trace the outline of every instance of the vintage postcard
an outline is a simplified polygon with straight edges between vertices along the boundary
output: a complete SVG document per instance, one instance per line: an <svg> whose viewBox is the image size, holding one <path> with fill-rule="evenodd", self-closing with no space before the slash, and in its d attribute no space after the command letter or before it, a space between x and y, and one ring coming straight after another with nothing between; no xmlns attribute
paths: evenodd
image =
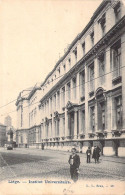
<svg viewBox="0 0 125 195"><path fill-rule="evenodd" d="M0 195L111 195L125 195L125 0L0 0Z"/></svg>

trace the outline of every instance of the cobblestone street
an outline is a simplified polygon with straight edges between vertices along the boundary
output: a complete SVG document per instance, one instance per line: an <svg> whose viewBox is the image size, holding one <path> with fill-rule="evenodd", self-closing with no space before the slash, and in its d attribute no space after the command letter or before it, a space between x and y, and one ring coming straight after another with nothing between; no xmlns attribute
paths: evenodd
<svg viewBox="0 0 125 195"><path fill-rule="evenodd" d="M80 168L79 181L77 182L77 186L70 180L69 167L68 160L70 153L66 152L58 151L34 149L27 149L17 148L12 151L8 151L2 148L0 151L0 184L2 191L0 191L0 195L6 194L6 190L8 188L7 194L17 194L15 193L22 194L32 195L39 194L50 194L54 189L54 194L61 194L65 195L74 194L82 194L84 189L84 194L119 194L123 194L124 187L125 173L125 159L123 158L111 157L107 157L101 156L99 164L95 164L93 159L91 159L91 163L89 164L86 163L86 154L79 154L81 162ZM62 181L66 183L57 185L57 181ZM122 193L116 191L119 187ZM53 182L48 184L46 181ZM104 187L107 192L104 193ZM32 184L35 182L34 186Z"/></svg>
<svg viewBox="0 0 125 195"><path fill-rule="evenodd" d="M5 149L1 149L0 158L0 180L5 180L11 178L22 178L26 177L31 178L29 177L48 178L57 178L70 179L69 168L68 160L69 154L68 152L56 151L44 150L44 151L37 149L16 149L12 151L8 151ZM102 156L101 155L99 164L95 164L93 159L91 159L91 163L89 164L86 163L86 158L85 154L79 154L81 159L80 172L79 178L82 179L88 180L93 179L105 179L120 180L124 180L125 178L125 159L123 158L111 157L106 157Z"/></svg>

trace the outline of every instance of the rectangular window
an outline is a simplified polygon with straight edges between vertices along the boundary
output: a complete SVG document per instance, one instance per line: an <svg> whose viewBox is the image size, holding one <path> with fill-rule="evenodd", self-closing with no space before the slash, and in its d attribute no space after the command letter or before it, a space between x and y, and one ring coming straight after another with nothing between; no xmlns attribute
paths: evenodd
<svg viewBox="0 0 125 195"><path fill-rule="evenodd" d="M68 100L70 100L71 92L71 90L70 81L67 85L67 96Z"/></svg>
<svg viewBox="0 0 125 195"><path fill-rule="evenodd" d="M71 66L71 59L69 57L68 61L69 65L69 70Z"/></svg>
<svg viewBox="0 0 125 195"><path fill-rule="evenodd" d="M83 43L82 44L83 56L85 55L85 42Z"/></svg>
<svg viewBox="0 0 125 195"><path fill-rule="evenodd" d="M76 99L76 78L74 78L72 79L73 87L71 90L73 90L73 99Z"/></svg>
<svg viewBox="0 0 125 195"><path fill-rule="evenodd" d="M116 77L121 76L121 40L119 40L112 48L112 60L113 74L113 78L118 78Z"/></svg>
<svg viewBox="0 0 125 195"><path fill-rule="evenodd" d="M76 61L77 59L77 46L73 51L73 52L75 56Z"/></svg>
<svg viewBox="0 0 125 195"><path fill-rule="evenodd" d="M82 110L81 114L82 118L81 123L82 121L82 129L84 133L85 127L85 110Z"/></svg>
<svg viewBox="0 0 125 195"><path fill-rule="evenodd" d="M21 128L23 125L23 107L21 105Z"/></svg>
<svg viewBox="0 0 125 195"><path fill-rule="evenodd" d="M101 130L105 130L106 126L105 117L105 102L102 102L98 103L98 129Z"/></svg>
<svg viewBox="0 0 125 195"><path fill-rule="evenodd" d="M57 95L57 104L59 110L60 107L60 92L58 90Z"/></svg>
<svg viewBox="0 0 125 195"><path fill-rule="evenodd" d="M50 114L52 114L52 96L50 99Z"/></svg>
<svg viewBox="0 0 125 195"><path fill-rule="evenodd" d="M106 18L104 13L103 15L99 21L101 26L102 34L103 37L105 35L106 23Z"/></svg>
<svg viewBox="0 0 125 195"><path fill-rule="evenodd" d="M90 35L91 43L92 48L94 45L94 30Z"/></svg>
<svg viewBox="0 0 125 195"><path fill-rule="evenodd" d="M121 9L120 2L115 6L114 11L115 15L115 19L116 23L121 19Z"/></svg>
<svg viewBox="0 0 125 195"><path fill-rule="evenodd" d="M63 132L65 132L65 118L63 118Z"/></svg>
<svg viewBox="0 0 125 195"><path fill-rule="evenodd" d="M98 57L99 67L99 78L101 86L103 83L104 85L105 79L105 54L103 53Z"/></svg>
<svg viewBox="0 0 125 195"><path fill-rule="evenodd" d="M56 111L56 93L54 96L54 111Z"/></svg>
<svg viewBox="0 0 125 195"><path fill-rule="evenodd" d="M66 106L65 105L65 87L63 87L62 90L62 107Z"/></svg>
<svg viewBox="0 0 125 195"><path fill-rule="evenodd" d="M80 89L80 97L86 96L85 95L85 71L82 71L80 74L80 78L79 76L80 80L80 87L79 85Z"/></svg>
<svg viewBox="0 0 125 195"><path fill-rule="evenodd" d="M117 129L121 129L122 127L122 98L120 95L119 97L115 98L115 102L116 112L116 123Z"/></svg>
<svg viewBox="0 0 125 195"><path fill-rule="evenodd" d="M89 67L89 90L90 92L94 91L94 63L92 63Z"/></svg>
<svg viewBox="0 0 125 195"><path fill-rule="evenodd" d="M58 71L58 75L60 75L60 66L57 71Z"/></svg>
<svg viewBox="0 0 125 195"><path fill-rule="evenodd" d="M95 107L93 106L91 107L90 108L90 125L93 133L95 130Z"/></svg>
<svg viewBox="0 0 125 195"><path fill-rule="evenodd" d="M64 72L65 74L66 69L66 65L65 64L63 66Z"/></svg>

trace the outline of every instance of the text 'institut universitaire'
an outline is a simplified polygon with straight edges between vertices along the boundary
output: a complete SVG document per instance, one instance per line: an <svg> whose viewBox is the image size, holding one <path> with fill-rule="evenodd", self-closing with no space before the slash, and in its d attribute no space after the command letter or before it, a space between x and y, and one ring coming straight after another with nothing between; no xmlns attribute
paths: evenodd
<svg viewBox="0 0 125 195"><path fill-rule="evenodd" d="M39 148L43 147L46 149L70 151L71 147L76 146L80 152L85 153L88 146L94 147L93 146L98 145L101 149L103 155L108 155L125 156L125 6L123 1L102 0L103 1L94 13L86 27L83 30L72 42L67 49L65 53L59 60L43 82L21 92L18 97L16 103L18 124L16 134L16 140L19 147Z"/></svg>

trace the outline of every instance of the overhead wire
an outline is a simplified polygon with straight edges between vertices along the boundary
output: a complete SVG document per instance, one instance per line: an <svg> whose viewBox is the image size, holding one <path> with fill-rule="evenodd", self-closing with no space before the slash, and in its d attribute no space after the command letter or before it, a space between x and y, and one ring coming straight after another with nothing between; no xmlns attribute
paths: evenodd
<svg viewBox="0 0 125 195"><path fill-rule="evenodd" d="M18 99L15 99L6 104L0 107L0 109L6 106L7 106L12 103L16 101ZM61 75L60 76L55 78L56 79L52 79L54 80L49 82L50 83L62 77L66 74L68 73L65 73ZM30 90L30 92L20 97L22 98L30 94L31 92ZM105 53L109 51L108 49L106 52L105 50ZM43 86L45 86L49 83L47 83ZM125 42L120 43L123 44ZM117 0L115 1L119 2ZM106 8L109 9L109 8L110 7ZM111 4L110 6L112 7ZM89 82L91 81L86 81ZM111 0L107 0L109 1ZM97 79L96 77L95 79ZM106 10L105 9L105 11L106 11ZM95 23L95 22L94 21L94 23ZM100 50L100 52L101 52L101 51ZM103 74L103 76L104 76L104 75ZM93 78L93 80L94 80L94 79ZM32 103L32 105L33 105L33 104ZM12 110L12 112L13 112L13 111Z"/></svg>

